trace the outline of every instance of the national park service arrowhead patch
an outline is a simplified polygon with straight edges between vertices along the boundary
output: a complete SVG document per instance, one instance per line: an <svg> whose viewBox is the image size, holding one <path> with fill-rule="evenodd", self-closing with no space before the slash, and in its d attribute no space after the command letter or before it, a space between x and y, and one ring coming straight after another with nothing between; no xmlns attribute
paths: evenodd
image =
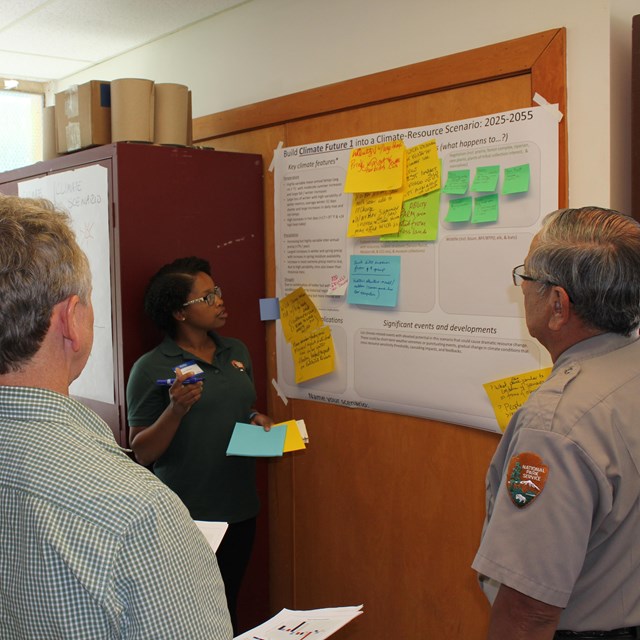
<svg viewBox="0 0 640 640"><path fill-rule="evenodd" d="M528 505L543 491L548 476L549 470L538 455L530 452L523 452L512 457L509 464L507 475L506 487L512 501L519 509Z"/></svg>

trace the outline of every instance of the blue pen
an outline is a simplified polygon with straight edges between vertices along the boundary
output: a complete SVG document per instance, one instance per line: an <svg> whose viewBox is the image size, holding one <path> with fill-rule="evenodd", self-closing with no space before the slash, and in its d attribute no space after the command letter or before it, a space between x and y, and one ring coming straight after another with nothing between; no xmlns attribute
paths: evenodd
<svg viewBox="0 0 640 640"><path fill-rule="evenodd" d="M156 385L160 386L164 386L171 387L175 382L176 378L170 378L168 379L162 379L156 380ZM204 377L196 375L188 378L183 381L183 384L193 384L202 380Z"/></svg>

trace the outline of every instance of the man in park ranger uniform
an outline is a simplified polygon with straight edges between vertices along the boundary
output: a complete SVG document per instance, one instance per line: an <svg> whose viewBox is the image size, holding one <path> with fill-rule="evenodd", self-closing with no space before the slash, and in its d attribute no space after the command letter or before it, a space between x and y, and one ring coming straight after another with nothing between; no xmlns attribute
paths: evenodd
<svg viewBox="0 0 640 640"><path fill-rule="evenodd" d="M548 350L554 363L550 376L514 415L498 447L487 474L487 513L481 543L473 564L486 593L493 601L488 636L490 640L546 640L566 638L637 638L640 619L640 343L637 332L640 321L640 225L623 214L594 207L556 211L546 217L541 230L534 238L524 264L513 269L513 283L522 287L528 332Z"/></svg>

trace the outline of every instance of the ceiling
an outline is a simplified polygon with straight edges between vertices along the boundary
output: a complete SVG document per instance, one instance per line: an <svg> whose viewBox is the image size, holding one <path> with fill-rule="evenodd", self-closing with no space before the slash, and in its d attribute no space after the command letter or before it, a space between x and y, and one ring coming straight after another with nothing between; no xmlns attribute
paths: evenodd
<svg viewBox="0 0 640 640"><path fill-rule="evenodd" d="M144 45L230 8L244 3L249 0L112 0L0 0L0 78L44 82L61 79L118 55Z"/></svg>

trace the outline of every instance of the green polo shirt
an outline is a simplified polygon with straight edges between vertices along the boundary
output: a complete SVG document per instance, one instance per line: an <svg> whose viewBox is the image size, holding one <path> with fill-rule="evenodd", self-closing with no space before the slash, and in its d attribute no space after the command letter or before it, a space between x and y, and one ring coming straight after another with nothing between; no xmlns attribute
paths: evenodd
<svg viewBox="0 0 640 640"><path fill-rule="evenodd" d="M154 473L181 497L194 519L231 522L239 522L256 516L259 508L255 477L255 458L227 456L226 452L235 422L247 422L256 399L249 353L245 345L239 340L210 333L217 346L213 364L203 361L178 346L169 336L157 347L140 358L133 366L127 386L128 420L130 427L149 426L158 418L169 404L169 388L155 384L157 380L174 377L174 368L186 361L195 360L204 372L203 396L183 418L169 447L153 466Z"/></svg>

